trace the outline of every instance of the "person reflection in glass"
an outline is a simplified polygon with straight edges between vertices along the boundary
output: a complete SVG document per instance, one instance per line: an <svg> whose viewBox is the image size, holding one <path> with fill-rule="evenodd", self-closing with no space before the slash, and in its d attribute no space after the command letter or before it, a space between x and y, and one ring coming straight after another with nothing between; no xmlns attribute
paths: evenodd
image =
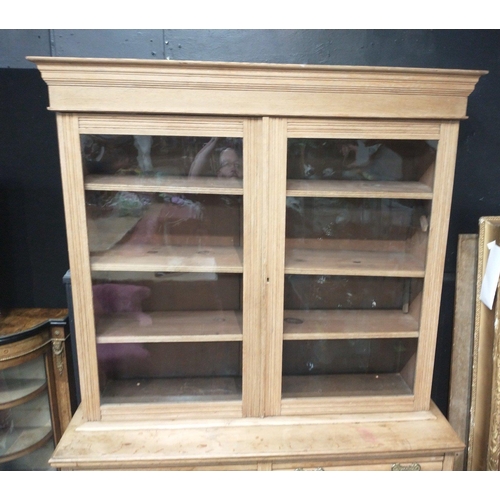
<svg viewBox="0 0 500 500"><path fill-rule="evenodd" d="M232 147L225 147L220 153L217 167L216 176L220 178L237 178L241 179L243 177L242 168L242 161L241 157L236 149ZM196 156L191 165L189 173L190 178L195 176L206 175L206 173L209 157L214 151L219 140L219 138L211 138L208 143L203 146Z"/></svg>
<svg viewBox="0 0 500 500"><path fill-rule="evenodd" d="M401 155L383 143L372 141L356 140L358 141L347 141L339 143L344 162L343 178L348 179L357 179L379 181L397 181L402 180L403 174L403 159Z"/></svg>

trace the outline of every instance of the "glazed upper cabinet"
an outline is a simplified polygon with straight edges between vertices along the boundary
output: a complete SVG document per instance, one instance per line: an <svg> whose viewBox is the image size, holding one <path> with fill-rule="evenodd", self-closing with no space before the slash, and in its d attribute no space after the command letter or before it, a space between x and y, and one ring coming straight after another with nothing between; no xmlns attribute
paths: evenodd
<svg viewBox="0 0 500 500"><path fill-rule="evenodd" d="M83 420L171 417L224 418L297 416L428 411L459 122L465 115L467 98L482 72L414 69L41 58L33 58L49 86L50 108L57 112L81 387Z"/></svg>

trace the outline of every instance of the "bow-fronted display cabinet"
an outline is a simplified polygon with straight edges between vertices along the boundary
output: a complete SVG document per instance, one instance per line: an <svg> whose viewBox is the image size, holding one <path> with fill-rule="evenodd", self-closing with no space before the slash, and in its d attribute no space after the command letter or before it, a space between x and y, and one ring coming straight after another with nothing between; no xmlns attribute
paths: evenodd
<svg viewBox="0 0 500 500"><path fill-rule="evenodd" d="M82 403L51 459L52 466L62 469L251 469L257 470L316 469L451 469L454 454L464 447L430 397L459 121L465 117L468 97L483 71L452 70L32 57L49 87L50 107L57 115Z"/></svg>
<svg viewBox="0 0 500 500"><path fill-rule="evenodd" d="M41 471L50 470L48 462L60 438L70 422L74 408L71 392L74 386L68 367L71 363L69 330L67 309L16 308L0 310L0 471Z"/></svg>

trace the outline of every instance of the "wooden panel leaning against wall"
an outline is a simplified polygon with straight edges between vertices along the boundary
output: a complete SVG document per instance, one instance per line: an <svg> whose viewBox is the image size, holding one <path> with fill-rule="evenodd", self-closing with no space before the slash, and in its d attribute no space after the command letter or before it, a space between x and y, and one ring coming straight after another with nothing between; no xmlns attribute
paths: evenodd
<svg viewBox="0 0 500 500"><path fill-rule="evenodd" d="M472 234L459 235L457 254L457 264L454 318L449 401L448 418L458 435L464 442L468 442L471 399L472 362L474 328L475 318L478 235ZM454 470L459 471L467 469L467 449L456 455Z"/></svg>

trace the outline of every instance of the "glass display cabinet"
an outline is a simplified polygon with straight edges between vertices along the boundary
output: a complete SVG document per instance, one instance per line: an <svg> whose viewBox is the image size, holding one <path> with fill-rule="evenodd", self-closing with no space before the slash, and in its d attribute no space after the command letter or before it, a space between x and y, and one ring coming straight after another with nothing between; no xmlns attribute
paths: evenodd
<svg viewBox="0 0 500 500"><path fill-rule="evenodd" d="M0 470L8 471L21 470L50 470L48 461L70 420L72 415L66 353L66 342L68 337L67 318L69 312L65 309L34 309L11 309L0 314Z"/></svg>
<svg viewBox="0 0 500 500"><path fill-rule="evenodd" d="M60 469L148 468L159 469L450 469L462 444L430 398L440 299L459 121L465 117L467 98L483 71L57 58L33 58L49 87L50 108L57 113L82 403L50 462Z"/></svg>

